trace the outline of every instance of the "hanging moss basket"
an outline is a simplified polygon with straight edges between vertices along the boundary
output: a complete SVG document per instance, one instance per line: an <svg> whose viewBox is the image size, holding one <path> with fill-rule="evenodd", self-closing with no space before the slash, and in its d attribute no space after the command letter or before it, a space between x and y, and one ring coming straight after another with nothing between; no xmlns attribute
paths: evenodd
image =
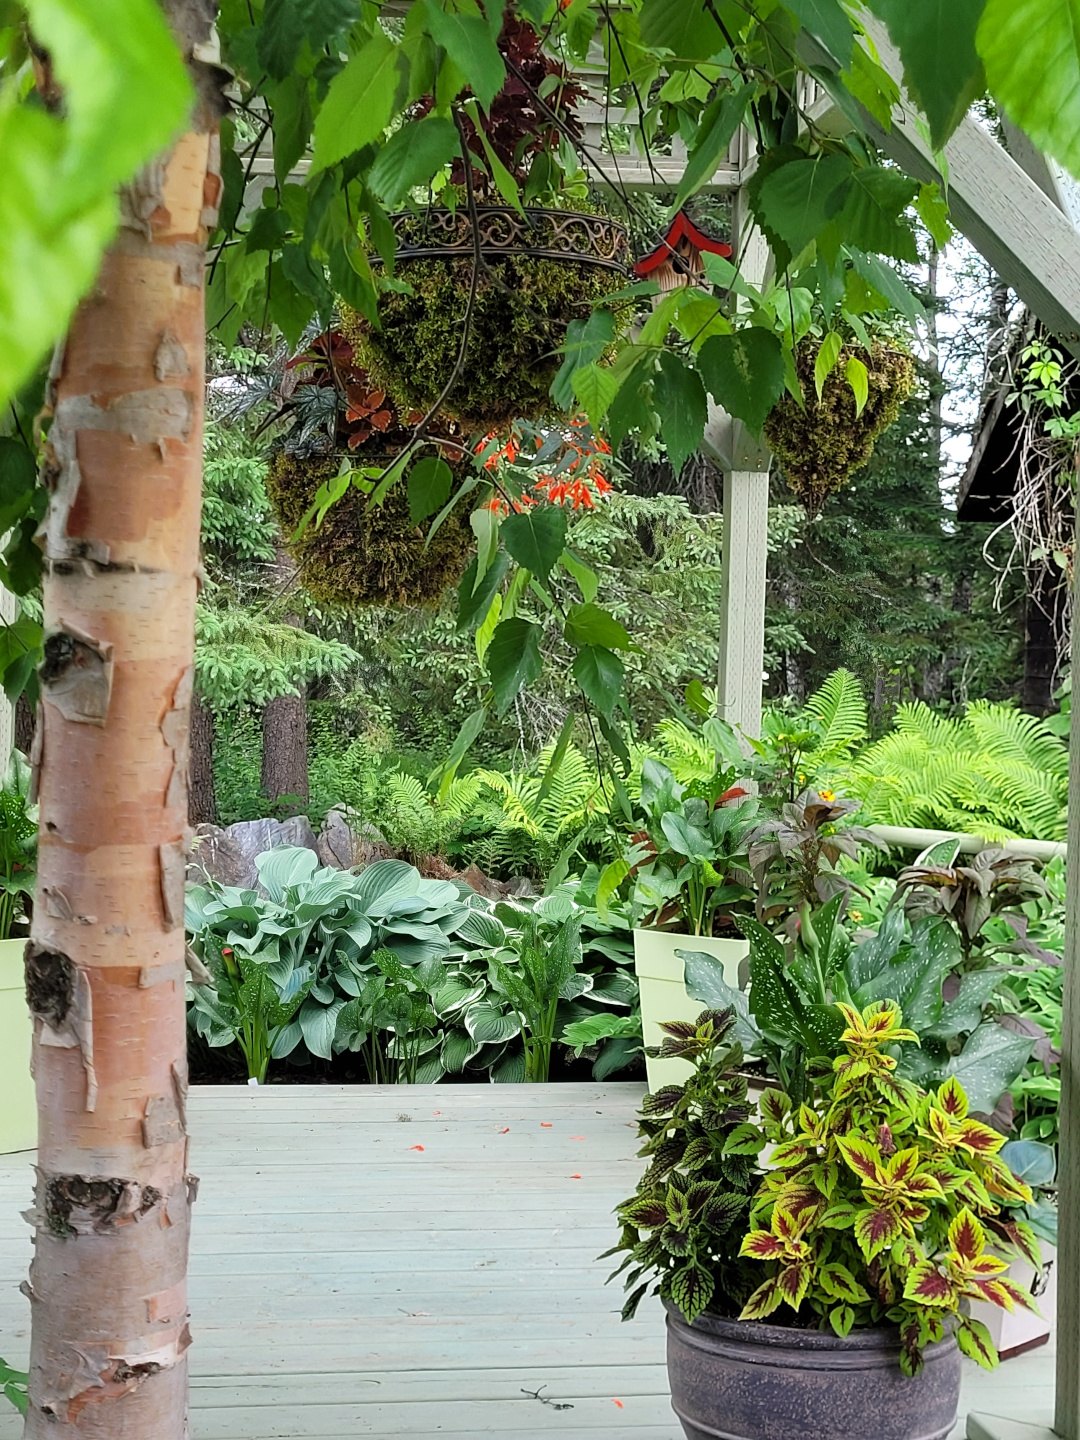
<svg viewBox="0 0 1080 1440"><path fill-rule="evenodd" d="M426 549L427 527L412 524L404 486L394 487L379 506L369 505L365 496L353 489L327 511L321 525L310 524L296 543L290 539L308 510L319 486L339 472L340 456L304 458L282 451L272 460L266 485L287 545L298 566L301 582L317 602L354 609L370 606L434 606L463 573L472 552L473 533L454 515L447 517ZM393 456L370 455L364 450L364 465L386 465Z"/></svg>
<svg viewBox="0 0 1080 1440"><path fill-rule="evenodd" d="M536 421L556 410L548 391L563 359L559 352L571 320L588 318L595 303L625 286L630 251L625 230L606 217L570 211L527 209L524 216L507 207L484 205L478 211L479 246L482 259L464 366L443 408L469 428L489 428L516 418ZM421 214L393 217L399 247L393 276L410 287L411 293L388 291L380 297L381 330L343 306L341 326L372 381L388 392L402 411L427 411L441 394L458 360L473 268L474 238L468 211L435 207Z"/></svg>
<svg viewBox="0 0 1080 1440"><path fill-rule="evenodd" d="M869 462L877 438L897 419L902 404L914 389L914 360L908 352L875 343L869 351L855 344L845 347L823 386L821 400L817 398L813 371L819 348L818 343L803 341L796 350L796 365L805 398L802 407L787 393L776 403L763 428L763 436L781 463L787 483L812 518L818 514L826 499L843 488L853 473ZM844 368L851 357L861 360L867 369L868 397L860 414Z"/></svg>

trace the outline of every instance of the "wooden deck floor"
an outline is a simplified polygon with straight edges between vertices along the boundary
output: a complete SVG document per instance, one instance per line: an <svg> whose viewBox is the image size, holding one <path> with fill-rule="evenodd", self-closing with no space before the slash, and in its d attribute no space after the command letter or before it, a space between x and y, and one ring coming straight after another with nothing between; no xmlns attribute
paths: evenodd
<svg viewBox="0 0 1080 1440"><path fill-rule="evenodd" d="M192 1440L343 1440L347 1437L489 1436L573 1440L683 1440L668 1401L662 1322L654 1304L628 1325L619 1320L621 1292L603 1284L612 1264L595 1258L613 1242L612 1206L632 1191L639 1170L633 1118L642 1088L625 1085L517 1086L197 1088L191 1094L192 1169L201 1176L191 1260ZM27 1304L17 1290L29 1259L29 1230L18 1214L29 1202L31 1153L0 1158L0 1356L24 1363L28 1344ZM1009 1362L994 1378L971 1373L963 1407L1036 1420L1049 1406L1050 1359L1043 1352ZM0 1440L16 1440L21 1428L13 1411L0 1409Z"/></svg>

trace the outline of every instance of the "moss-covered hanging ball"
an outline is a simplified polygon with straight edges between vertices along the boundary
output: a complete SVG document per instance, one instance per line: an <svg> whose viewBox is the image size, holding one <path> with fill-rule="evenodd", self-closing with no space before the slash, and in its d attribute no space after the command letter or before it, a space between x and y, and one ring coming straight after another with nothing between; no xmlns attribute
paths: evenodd
<svg viewBox="0 0 1080 1440"><path fill-rule="evenodd" d="M489 428L516 418L538 420L557 411L549 391L563 358L560 352L571 320L588 318L597 302L625 287L628 249L624 230L605 218L572 212L528 211L528 226L510 211L485 206L480 213L483 253L464 364L443 409L469 428ZM341 328L373 383L387 392L403 412L426 412L441 394L458 361L472 277L472 257L462 238L471 236L467 216L460 213L449 220L437 208L423 217L394 217L401 249L394 274L410 291L387 290L379 298L380 329L373 329L364 318L342 306ZM433 248L452 236L456 248L453 254L410 257L409 251L425 248L425 226L439 222ZM525 253L530 240L550 255ZM564 258L549 258L552 250L561 251Z"/></svg>
<svg viewBox="0 0 1080 1440"><path fill-rule="evenodd" d="M313 598L321 603L353 609L375 605L434 606L460 578L472 553L473 533L454 515L448 516L425 549L427 529L411 523L404 485L395 486L380 505L368 505L364 495L353 489L328 510L320 526L311 523L297 542L290 540L310 506L320 485L339 473L340 457L302 458L279 451L271 464L267 479L268 491L288 548L298 566L300 580ZM390 458L364 455L364 464L387 463Z"/></svg>
<svg viewBox="0 0 1080 1440"><path fill-rule="evenodd" d="M869 461L877 438L897 419L903 403L913 390L915 374L913 357L907 352L876 343L869 351L857 344L846 345L824 384L820 401L815 390L814 369L819 347L816 342L803 341L796 350L796 365L805 398L802 406L788 393L773 407L762 434L783 467L784 477L811 517L816 515L828 497L842 489L852 474ZM849 358L860 359L867 369L868 396L861 413L845 370Z"/></svg>

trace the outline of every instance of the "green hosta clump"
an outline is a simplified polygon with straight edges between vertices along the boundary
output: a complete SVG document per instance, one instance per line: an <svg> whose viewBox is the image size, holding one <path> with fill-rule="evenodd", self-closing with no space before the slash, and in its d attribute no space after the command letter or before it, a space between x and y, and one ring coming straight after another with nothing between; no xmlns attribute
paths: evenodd
<svg viewBox="0 0 1080 1440"><path fill-rule="evenodd" d="M982 1300L1010 1311L1017 1305L1036 1309L1029 1293L1006 1276L1007 1260L986 1251L986 1222L994 1222L1003 1206L1031 1200L1030 1188L1015 1177L999 1155L1005 1137L968 1116L967 1098L954 1077L929 1095L898 1076L890 1047L918 1038L902 1026L900 1009L888 1000L861 1011L844 1004L843 1052L812 1102L795 1109L786 1094L770 1089L761 1102L763 1137L773 1146L767 1175L752 1205L753 1228L742 1239L739 1254L767 1265L766 1277L743 1306L740 1318L760 1321L786 1310L802 1316L809 1312L843 1337L855 1326L896 1325L901 1337L901 1368L911 1376L920 1371L924 1346L942 1338L951 1324L963 1351L988 1369L998 1361L987 1327L965 1313L967 1300ZM1027 1225L1012 1225L1012 1244L995 1234L996 1249L1012 1250L1039 1265L1038 1243Z"/></svg>
<svg viewBox="0 0 1080 1440"><path fill-rule="evenodd" d="M627 1257L611 1278L630 1268L625 1284L631 1293L623 1309L623 1319L631 1319L651 1283L662 1298L672 1300L690 1320L709 1307L733 1315L750 1295L758 1278L753 1265L738 1253L739 1237L746 1232L751 1200L761 1178L755 1159L765 1143L761 1129L752 1122L745 1077L738 1073L744 1051L731 1037L736 1023L734 1010L704 1010L695 1022L671 1022L660 1027L667 1033L661 1047L649 1047L648 1054L692 1060L695 1071L684 1084L667 1086L645 1098L638 1124L644 1143L639 1153L651 1161L633 1196L617 1208L623 1237L608 1255L626 1251Z"/></svg>

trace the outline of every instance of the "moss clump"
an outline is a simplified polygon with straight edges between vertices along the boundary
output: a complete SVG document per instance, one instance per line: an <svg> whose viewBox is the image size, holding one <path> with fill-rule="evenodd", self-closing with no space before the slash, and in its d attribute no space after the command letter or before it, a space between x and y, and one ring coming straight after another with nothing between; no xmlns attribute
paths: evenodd
<svg viewBox="0 0 1080 1440"><path fill-rule="evenodd" d="M846 347L826 380L819 401L813 379L818 343L804 341L796 350L796 365L805 398L802 407L788 393L775 405L763 429L764 437L781 463L787 483L812 517L818 513L827 497L841 490L853 472L867 464L878 437L897 419L901 406L914 387L914 361L908 353L876 344L868 351L857 345ZM861 359L868 371L868 400L859 415L854 394L844 372L849 357Z"/></svg>
<svg viewBox="0 0 1080 1440"><path fill-rule="evenodd" d="M425 550L426 532L410 522L408 502L402 486L392 490L380 506L367 506L365 497L354 489L328 510L320 527L311 523L296 543L290 539L310 505L319 486L338 473L340 462L337 456L307 459L281 452L272 460L266 484L276 514L307 591L319 602L353 609L372 605L420 606L437 604L447 589L459 580L472 551L472 534L454 514L445 520ZM366 462L379 463L379 457L364 456Z"/></svg>
<svg viewBox="0 0 1080 1440"><path fill-rule="evenodd" d="M486 261L480 274L464 368L443 408L469 428L485 428L517 418L537 420L556 410L548 392L563 359L558 353L571 320L588 317L595 302L623 287L626 279L620 272L580 263L514 255ZM375 385L388 392L403 412L428 410L441 393L457 362L471 278L470 258L401 260L395 274L412 287L413 294L387 292L380 297L381 330L375 331L359 315L343 307L341 327Z"/></svg>

